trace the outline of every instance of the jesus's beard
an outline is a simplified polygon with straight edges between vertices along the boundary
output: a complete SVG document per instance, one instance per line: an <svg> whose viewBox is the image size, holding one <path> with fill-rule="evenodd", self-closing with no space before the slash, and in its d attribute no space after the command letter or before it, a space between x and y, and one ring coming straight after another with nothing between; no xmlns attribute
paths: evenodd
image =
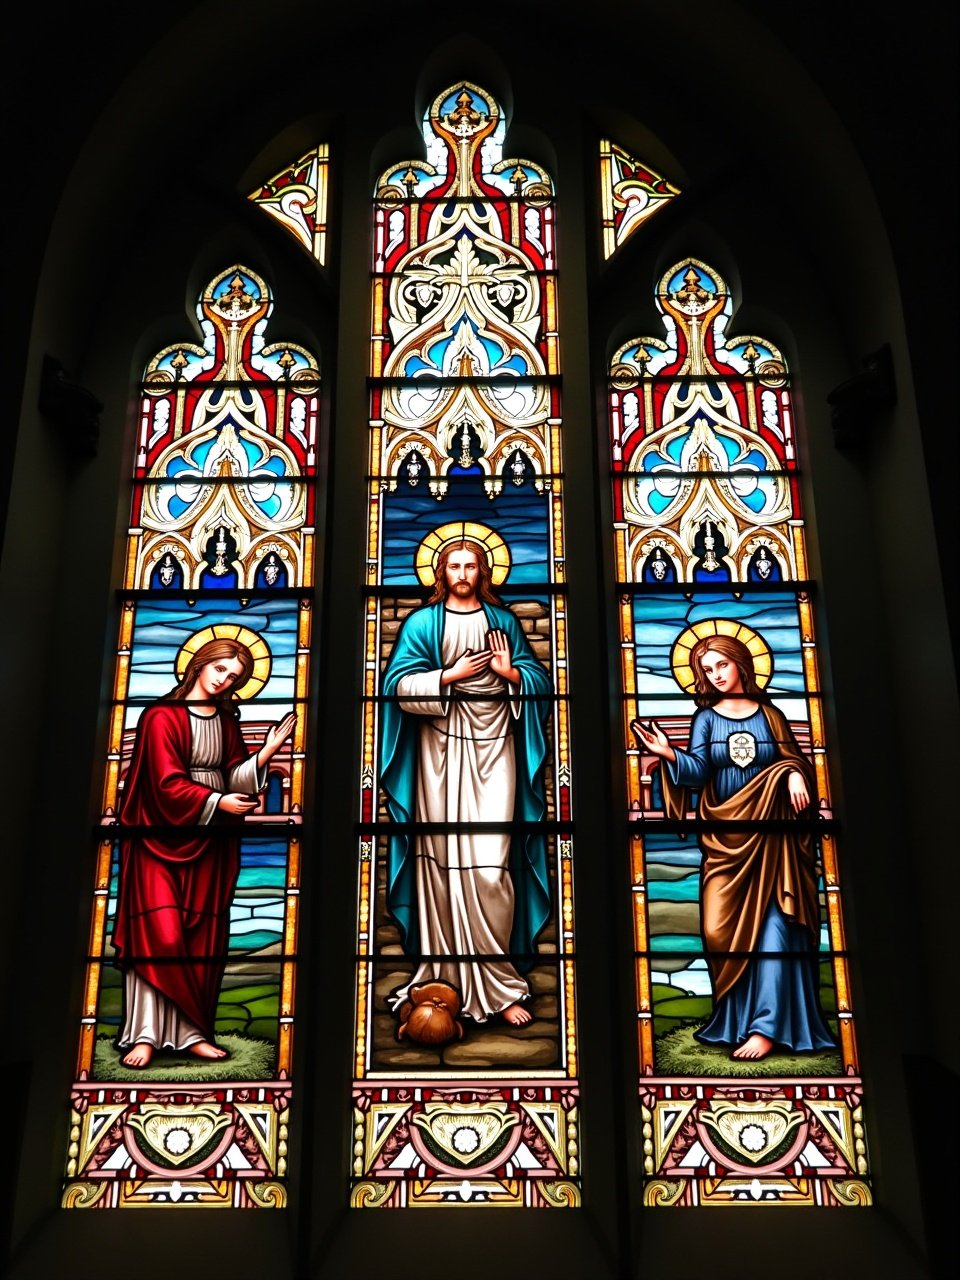
<svg viewBox="0 0 960 1280"><path fill-rule="evenodd" d="M475 589L470 583L458 582L451 585L451 593L462 599L468 599L475 594Z"/></svg>

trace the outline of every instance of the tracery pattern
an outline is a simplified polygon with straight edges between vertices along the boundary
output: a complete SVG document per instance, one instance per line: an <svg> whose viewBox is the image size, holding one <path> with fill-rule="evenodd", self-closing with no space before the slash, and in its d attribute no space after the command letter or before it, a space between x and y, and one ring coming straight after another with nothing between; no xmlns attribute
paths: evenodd
<svg viewBox="0 0 960 1280"><path fill-rule="evenodd" d="M600 184L602 231L602 250L604 259L609 259L642 224L680 193L679 189L620 147L605 138L600 143Z"/></svg>
<svg viewBox="0 0 960 1280"><path fill-rule="evenodd" d="M552 181L538 164L502 158L505 124L499 105L477 85L462 81L439 94L424 116L425 158L392 165L376 187L374 212L365 692L359 852L358 974L354 1095L356 1136L352 1201L356 1207L454 1205L568 1206L579 1203L577 1054L573 970L572 852L558 342ZM449 645L454 614L426 601L464 537L501 604L477 603L466 616L509 637L516 687L489 675L484 691L428 706L432 724L449 724L447 706L456 707L467 757L487 758L473 727L470 707L513 707L509 757L494 747L496 781L482 781L483 765L465 764L456 784L419 755L420 798L414 798L412 759L392 744L417 741L412 696L396 675L404 663L428 683L444 660L421 624L428 616ZM464 867L444 866L434 909L457 917L460 943L448 945L425 902L427 847L443 862L455 846ZM424 1035L415 988L434 989L446 980L445 1034ZM442 796L447 807L436 846L426 844L430 805ZM487 871L496 891L473 880L469 862L486 838ZM479 941L509 931L510 947ZM504 776L516 781L517 800L506 799ZM514 995L490 996L500 980ZM481 807L468 818L465 792ZM505 815L483 823L503 803Z"/></svg>
<svg viewBox="0 0 960 1280"><path fill-rule="evenodd" d="M248 198L286 229L321 266L326 265L327 247L327 216L329 149L326 143L320 143L252 192Z"/></svg>
<svg viewBox="0 0 960 1280"><path fill-rule="evenodd" d="M172 344L149 361L143 377L95 878L93 914L63 1202L68 1207L182 1206L280 1207L284 1204L291 1073L308 667L311 637L319 374L315 357L297 345L265 341L273 301L265 281L237 264L210 281L196 308L205 341ZM248 654L234 708L186 699L187 683L208 654ZM241 758L266 746L272 726L292 714L296 725L256 767L256 783L226 782L217 757L222 734ZM256 788L239 817L221 810L217 796ZM197 725L220 724L213 739Z"/></svg>
<svg viewBox="0 0 960 1280"><path fill-rule="evenodd" d="M633 912L646 1203L652 1204L868 1204L870 1195L827 758L788 369L782 353L763 337L728 335L733 300L714 269L691 257L665 272L656 294L666 337L634 339L615 352L610 370L609 411Z"/></svg>

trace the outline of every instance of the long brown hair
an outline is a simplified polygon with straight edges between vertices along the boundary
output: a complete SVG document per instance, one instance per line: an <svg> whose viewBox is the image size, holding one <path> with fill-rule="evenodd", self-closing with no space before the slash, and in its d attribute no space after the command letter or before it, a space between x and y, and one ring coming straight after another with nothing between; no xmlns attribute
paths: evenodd
<svg viewBox="0 0 960 1280"><path fill-rule="evenodd" d="M757 683L752 653L744 642L734 637L722 635L716 635L699 639L690 652L690 665L695 676L694 697L695 704L702 707L714 704L724 696L713 686L702 665L703 655L711 649L734 662L738 669L744 694L761 702L768 701L767 696Z"/></svg>
<svg viewBox="0 0 960 1280"><path fill-rule="evenodd" d="M227 658L233 658L241 663L242 670L234 684L212 700L220 707L228 710L236 700L239 691L247 682L253 673L254 663L253 656L247 646L235 639L214 638L201 645L191 657L180 682L167 696L171 700L185 700L196 682L200 670L208 663Z"/></svg>
<svg viewBox="0 0 960 1280"><path fill-rule="evenodd" d="M431 604L445 602L450 592L445 572L450 555L456 551L465 550L475 555L479 569L479 577L476 594L482 602L500 606L501 602L492 589L492 572L485 548L478 542L472 539L464 538L443 547L439 553L435 570L435 582L433 592L427 603Z"/></svg>

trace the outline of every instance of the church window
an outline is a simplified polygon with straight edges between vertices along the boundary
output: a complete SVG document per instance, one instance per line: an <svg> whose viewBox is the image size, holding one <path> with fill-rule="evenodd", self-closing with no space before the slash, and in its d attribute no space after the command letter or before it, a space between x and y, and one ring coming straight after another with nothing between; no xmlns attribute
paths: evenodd
<svg viewBox="0 0 960 1280"><path fill-rule="evenodd" d="M190 1206L276 1207L284 1205L291 1079L308 669L311 646L319 370L311 352L268 333L273 299L267 283L243 265L232 265L209 282L196 307L204 342L175 342L149 360L141 385L100 825L90 941L63 1203L68 1207Z"/></svg>
<svg viewBox="0 0 960 1280"><path fill-rule="evenodd" d="M352 1204L359 1207L473 1205L562 1207L579 1204L577 1040L576 1036L567 631L554 197L552 179L537 162L503 158L504 118L500 104L476 84L460 82L438 94L424 116L425 157L391 165L374 195L364 718L361 794Z"/></svg>
<svg viewBox="0 0 960 1280"><path fill-rule="evenodd" d="M840 879L815 631L815 584L809 576L796 438L797 422L786 360L769 339L729 333L733 303L727 283L706 263L687 257L663 274L656 296L665 336L636 338L619 347L611 362L608 398L631 883L634 927L640 1103L644 1143L645 1202L651 1205L745 1204L858 1205L870 1203L859 1068L840 900Z"/></svg>

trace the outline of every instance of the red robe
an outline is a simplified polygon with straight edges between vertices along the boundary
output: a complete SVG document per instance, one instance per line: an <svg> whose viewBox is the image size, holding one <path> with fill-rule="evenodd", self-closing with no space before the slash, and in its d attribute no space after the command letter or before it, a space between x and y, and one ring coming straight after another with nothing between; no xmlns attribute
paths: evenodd
<svg viewBox="0 0 960 1280"><path fill-rule="evenodd" d="M119 967L131 970L174 1003L182 1015L197 1026L207 1039L213 1040L215 1012L228 949L230 907L239 872L239 834L222 828L241 825L244 819L216 812L212 827L197 825L212 788L193 781L190 772L191 730L188 707L182 702L149 706L140 722L119 819L121 826L142 828L121 838L119 890L113 937ZM249 757L237 719L218 711L222 736L222 771L224 775Z"/></svg>

